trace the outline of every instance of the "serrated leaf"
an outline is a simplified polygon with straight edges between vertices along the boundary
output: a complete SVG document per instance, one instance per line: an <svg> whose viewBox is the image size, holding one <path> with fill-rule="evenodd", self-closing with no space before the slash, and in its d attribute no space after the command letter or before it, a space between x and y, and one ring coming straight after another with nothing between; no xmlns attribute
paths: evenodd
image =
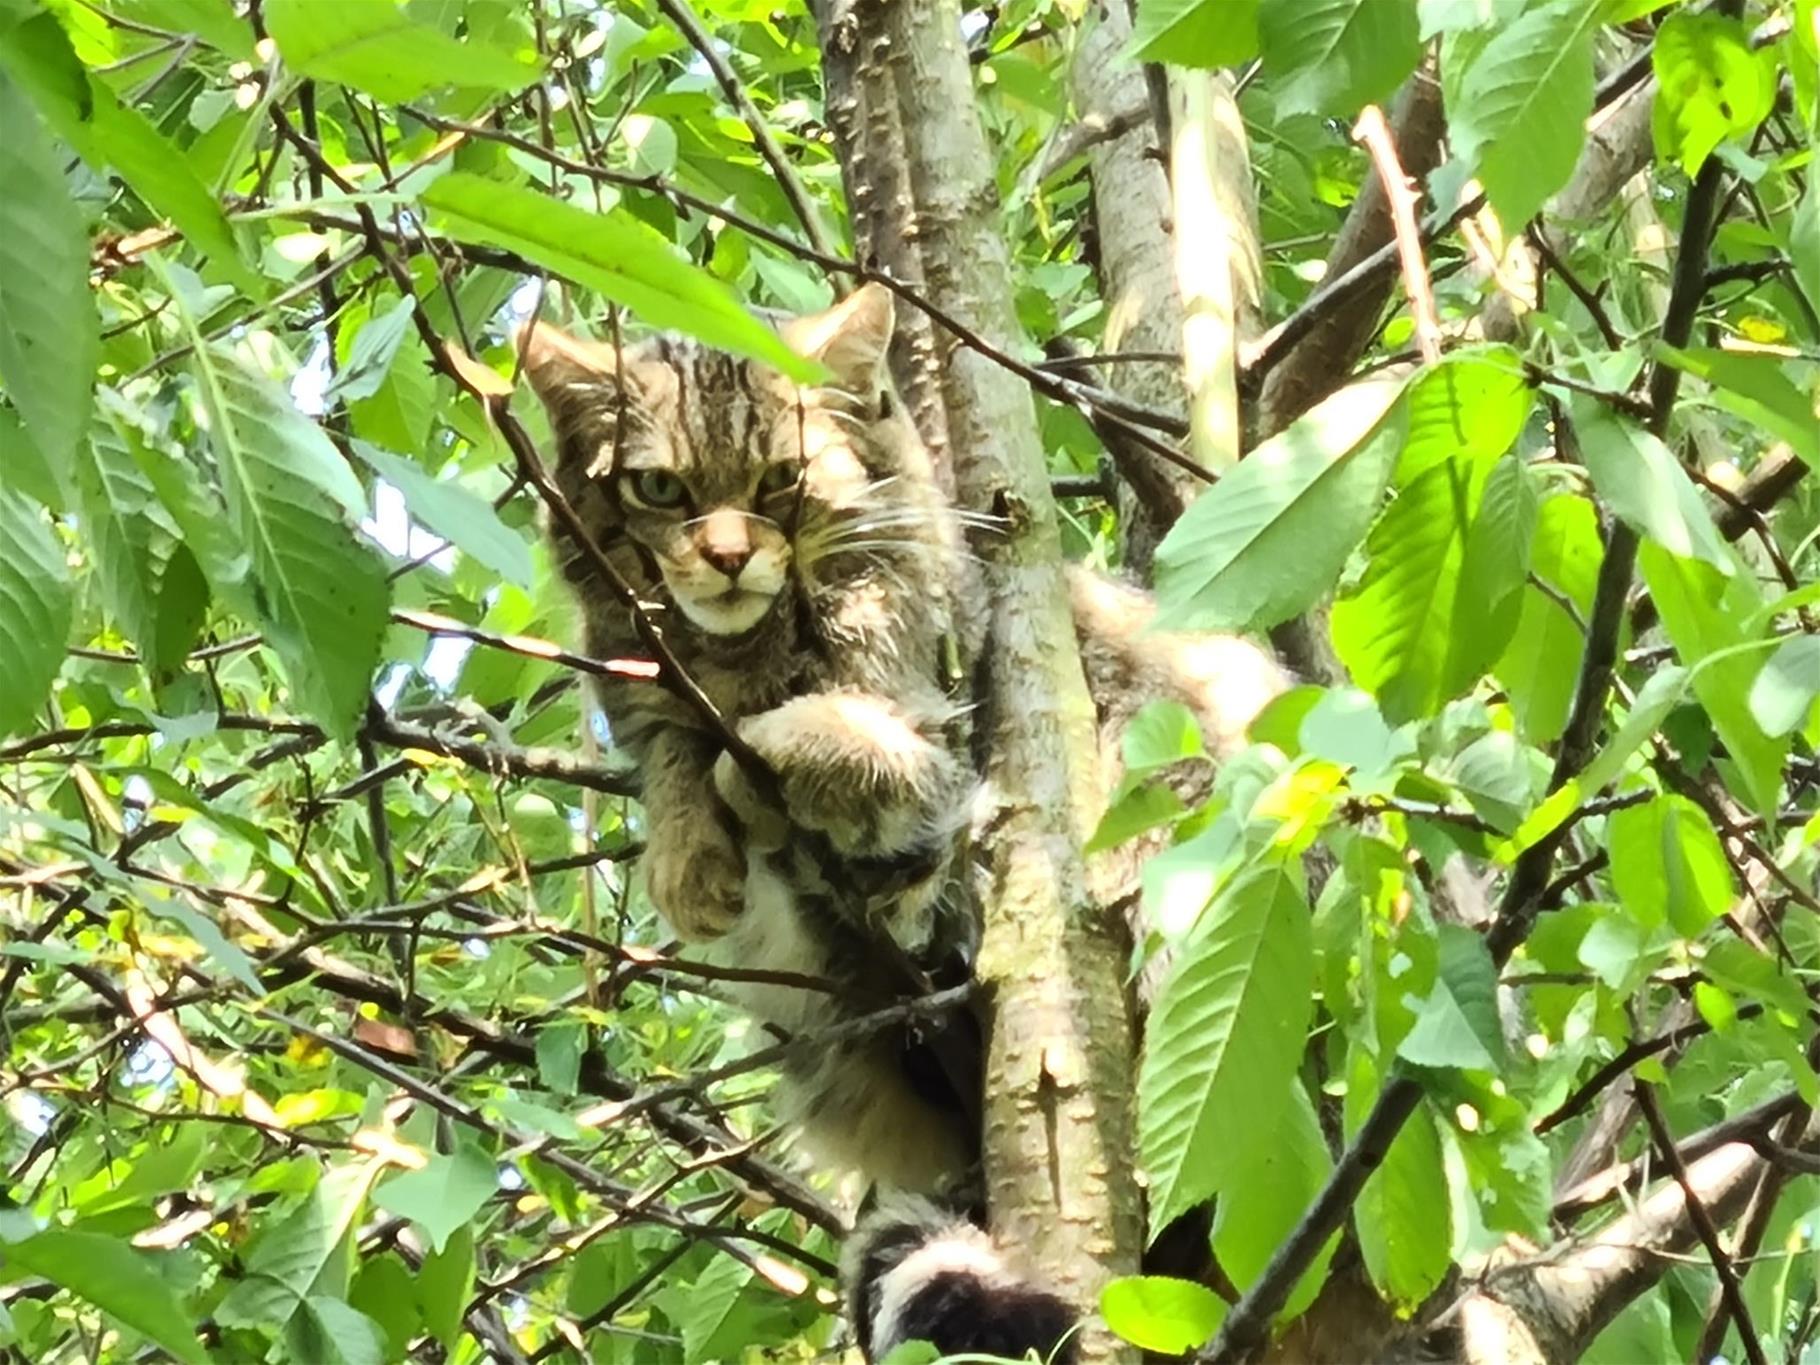
<svg viewBox="0 0 1820 1365"><path fill-rule="evenodd" d="M263 11L267 29L289 67L297 73L352 86L393 104L412 100L430 90L450 86L509 92L519 91L539 77L539 66L484 42L460 40L412 19L404 9L381 0L326 5L308 0L268 0Z"/></svg>
<svg viewBox="0 0 1820 1365"><path fill-rule="evenodd" d="M20 494L0 489L0 643L0 736L28 726L59 672L73 619L74 601L66 560L39 507Z"/></svg>
<svg viewBox="0 0 1820 1365"><path fill-rule="evenodd" d="M1421 372L1409 386L1407 398L1407 430L1396 473L1397 484L1407 486L1433 465L1455 458L1492 460L1505 453L1520 434L1534 404L1534 392L1526 379L1520 355L1510 346L1496 345L1459 351Z"/></svg>
<svg viewBox="0 0 1820 1365"><path fill-rule="evenodd" d="M1222 1270L1240 1291L1250 1288L1319 1193L1333 1164L1314 1109L1300 1083L1291 1085L1291 1099L1269 1141L1259 1145L1217 1201L1212 1245ZM1318 1296L1341 1236L1337 1230L1299 1279L1278 1316L1280 1321L1292 1320Z"/></svg>
<svg viewBox="0 0 1820 1365"><path fill-rule="evenodd" d="M1785 641L1765 663L1752 686L1749 701L1751 715L1767 736L1776 737L1788 735L1804 721L1820 691L1820 636L1797 635Z"/></svg>
<svg viewBox="0 0 1820 1365"><path fill-rule="evenodd" d="M1376 697L1388 722L1395 724L1432 715L1451 694L1444 691L1464 543L1477 493L1474 483L1481 471L1469 460L1451 460L1433 467L1402 491L1373 528L1367 540L1368 569L1357 587L1336 601L1331 616L1332 644L1355 682Z"/></svg>
<svg viewBox="0 0 1820 1365"><path fill-rule="evenodd" d="M1256 1144L1264 1141L1290 1099L1289 1093L1311 1011L1314 962L1309 909L1287 869L1267 866L1229 887L1214 903L1186 942L1162 988L1148 1024L1138 1083L1140 1149L1150 1182L1152 1228L1157 1230L1222 1187Z"/></svg>
<svg viewBox="0 0 1820 1365"><path fill-rule="evenodd" d="M1725 139L1750 133L1769 113L1775 99L1777 68L1772 56L1753 51L1749 31L1741 20L1722 14L1682 12L1665 19L1656 33L1650 56L1657 81L1652 127L1658 161L1677 163L1690 178Z"/></svg>
<svg viewBox="0 0 1820 1365"><path fill-rule="evenodd" d="M155 595L162 564L179 532L161 504L119 431L106 421L95 422L90 439L79 451L75 478L83 523L109 616L125 635L145 650L152 644L156 618Z"/></svg>
<svg viewBox="0 0 1820 1365"><path fill-rule="evenodd" d="M1509 454L1492 466L1465 538L1442 678L1442 693L1455 696L1481 677L1502 654L1517 626L1537 517L1537 496L1523 459Z"/></svg>
<svg viewBox="0 0 1820 1365"><path fill-rule="evenodd" d="M1083 853L1091 854L1116 846L1147 831L1172 822L1184 813L1185 807L1174 791L1161 781L1126 780L1114 794L1092 835L1083 846Z"/></svg>
<svg viewBox="0 0 1820 1365"><path fill-rule="evenodd" d="M181 1361L207 1365L208 1355L194 1335L195 1316L186 1310L169 1283L155 1270L149 1257L116 1237L78 1230L52 1228L17 1242L0 1243L0 1263L41 1277L73 1293L149 1339Z"/></svg>
<svg viewBox="0 0 1820 1365"><path fill-rule="evenodd" d="M1738 892L1722 844L1704 812L1685 797L1666 795L1613 813L1607 824L1606 840L1611 860L1612 882L1624 907L1644 926L1655 926L1667 921L1682 937L1695 937L1714 919L1729 910Z"/></svg>
<svg viewBox="0 0 1820 1365"><path fill-rule="evenodd" d="M1160 545L1155 561L1160 625L1169 628L1255 630L1274 625L1306 609L1330 586L1377 511L1382 491L1402 438L1401 377L1379 377L1352 385L1327 398L1285 431L1259 445L1192 504Z"/></svg>
<svg viewBox="0 0 1820 1365"><path fill-rule="evenodd" d="M1273 82L1279 114L1310 113L1334 116L1354 113L1366 104L1385 100L1414 68L1421 52L1418 15L1409 0L1263 0L1258 17L1259 43L1265 71Z"/></svg>
<svg viewBox="0 0 1820 1365"><path fill-rule="evenodd" d="M389 587L378 555L354 537L350 524L365 502L358 483L322 432L299 413L281 390L244 367L234 353L207 341L173 284L173 295L196 347L192 361L229 520L249 555L254 606L302 707L339 738L351 735L363 717L388 618Z"/></svg>
<svg viewBox="0 0 1820 1365"><path fill-rule="evenodd" d="M1147 1351L1182 1356L1209 1341L1224 1319L1227 1305L1217 1294L1199 1283L1163 1276L1126 1276L1110 1281L1100 1293L1100 1312L1108 1327L1120 1338Z"/></svg>
<svg viewBox="0 0 1820 1365"><path fill-rule="evenodd" d="M1596 488L1611 510L1637 531L1678 556L1697 558L1728 575L1734 571L1734 557L1696 488L1667 446L1655 435L1592 398L1576 395L1571 409L1582 458Z"/></svg>
<svg viewBox="0 0 1820 1365"><path fill-rule="evenodd" d="M434 1250L442 1251L453 1233L472 1218L498 1190L498 1171L492 1158L478 1146L464 1142L453 1155L433 1155L422 1169L396 1176L378 1187L373 1200L376 1206L413 1221L424 1231Z"/></svg>
<svg viewBox="0 0 1820 1365"><path fill-rule="evenodd" d="M1414 1112L1391 1143L1381 1164L1366 1182L1353 1209L1353 1220L1369 1276L1381 1294L1394 1304L1412 1308L1436 1289L1452 1262L1452 1219L1442 1150L1435 1118L1425 1102ZM1357 1130L1378 1096L1377 1073L1364 1049L1355 1047L1349 1071L1344 1121L1349 1135Z"/></svg>
<svg viewBox="0 0 1820 1365"><path fill-rule="evenodd" d="M1655 543L1644 542L1638 558L1665 629L1680 661L1691 670L1691 684L1723 742L1742 787L1738 794L1758 813L1769 817L1776 809L1787 739L1766 735L1750 711L1749 699L1765 655L1759 650L1743 648L1747 641L1740 623L1751 619L1762 602L1752 577L1741 573L1725 578L1703 562L1674 556Z"/></svg>
<svg viewBox="0 0 1820 1365"><path fill-rule="evenodd" d="M245 1260L245 1274L216 1308L216 1320L227 1327L283 1326L296 1314L325 1266L352 1225L379 1168L376 1162L364 1162L325 1170L308 1197L279 1222L267 1222Z"/></svg>
<svg viewBox="0 0 1820 1365"><path fill-rule="evenodd" d="M17 86L0 71L0 176L0 305L0 383L22 418L33 445L53 471L68 471L88 430L92 386L99 358L99 325L89 285L88 232L67 188L60 166L43 126Z"/></svg>
<svg viewBox="0 0 1820 1365"><path fill-rule="evenodd" d="M504 247L571 279L630 310L651 326L679 330L710 344L762 360L788 376L810 383L820 374L819 367L792 352L779 335L742 309L723 284L681 257L669 241L622 209L599 215L532 190L457 171L441 177L424 191L423 202L442 216L446 230L457 239Z"/></svg>
<svg viewBox="0 0 1820 1365"><path fill-rule="evenodd" d="M530 549L525 539L504 524L491 504L455 482L434 478L413 462L359 440L352 443L352 450L382 478L400 492L411 515L497 575L526 588L532 587L533 569Z"/></svg>
<svg viewBox="0 0 1820 1365"><path fill-rule="evenodd" d="M1218 68L1247 61L1259 51L1258 18L1259 0L1142 0L1136 11L1131 44L1132 56L1141 61L1165 62L1192 68Z"/></svg>
<svg viewBox="0 0 1820 1365"><path fill-rule="evenodd" d="M1439 925L1437 978L1433 989L1419 1009L1415 1023L1398 1048L1398 1056L1418 1066L1469 1069L1494 1072L1502 1065L1505 1049L1496 996L1498 974L1480 935L1463 925Z"/></svg>
<svg viewBox="0 0 1820 1365"><path fill-rule="evenodd" d="M1509 233L1515 234L1571 176L1584 142L1584 123L1592 109L1594 90L1593 35L1600 23L1601 7L1578 0L1552 0L1497 29L1482 45L1472 44L1469 66L1444 82L1450 138L1455 156L1475 170L1490 202Z"/></svg>
<svg viewBox="0 0 1820 1365"><path fill-rule="evenodd" d="M1538 510L1529 567L1537 578L1578 610L1578 622L1551 593L1531 585L1522 589L1516 625L1507 648L1492 670L1509 693L1525 739L1534 744L1546 744L1558 738L1564 728L1584 646L1582 623L1590 611L1603 550L1595 508L1583 498L1563 494L1545 499Z"/></svg>
<svg viewBox="0 0 1820 1365"><path fill-rule="evenodd" d="M108 86L84 69L59 22L47 12L26 21L0 36L0 56L51 126L97 171L112 169L155 214L168 218L185 240L222 269L246 296L260 301L270 293L263 277L243 260L231 227L217 199L196 174L184 152L167 138L137 109L118 100Z"/></svg>

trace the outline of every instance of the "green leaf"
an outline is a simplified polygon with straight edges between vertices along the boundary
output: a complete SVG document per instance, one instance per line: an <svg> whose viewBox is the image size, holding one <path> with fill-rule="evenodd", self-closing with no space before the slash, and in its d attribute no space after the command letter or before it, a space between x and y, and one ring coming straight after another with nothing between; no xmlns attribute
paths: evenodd
<svg viewBox="0 0 1820 1365"><path fill-rule="evenodd" d="M440 213L450 234L461 240L503 247L570 278L631 311L653 327L677 329L710 344L763 360L786 375L808 383L819 376L819 367L794 354L774 331L743 310L719 281L681 258L669 241L622 209L599 215L532 190L457 171L441 177L424 191L423 202Z"/></svg>
<svg viewBox="0 0 1820 1365"><path fill-rule="evenodd" d="M267 1221L245 1260L245 1277L235 1284L216 1309L216 1320L226 1327L284 1326L297 1312L355 1220L378 1169L377 1163L366 1162L331 1168L323 1173L308 1197L279 1222Z"/></svg>
<svg viewBox="0 0 1820 1365"><path fill-rule="evenodd" d="M65 556L45 520L41 509L21 495L0 488L0 642L0 735L10 734L29 725L59 672L73 619L74 600Z"/></svg>
<svg viewBox="0 0 1820 1365"><path fill-rule="evenodd" d="M1451 458L1491 461L1508 451L1522 430L1534 404L1534 392L1524 374L1521 359L1512 347L1497 345L1456 352L1419 374L1410 386L1407 399L1408 429L1395 476L1399 486L1409 486L1426 470Z"/></svg>
<svg viewBox="0 0 1820 1365"><path fill-rule="evenodd" d="M163 563L179 533L131 453L126 440L110 422L96 421L89 441L79 450L76 478L79 505L107 613L122 633L145 650L153 643L157 615L154 597Z"/></svg>
<svg viewBox="0 0 1820 1365"><path fill-rule="evenodd" d="M1612 883L1623 906L1642 924L1650 928L1666 921L1683 937L1695 937L1714 919L1729 910L1738 893L1723 846L1704 812L1685 797L1666 795L1613 813L1607 823L1606 839L1611 861Z"/></svg>
<svg viewBox="0 0 1820 1365"><path fill-rule="evenodd" d="M1670 450L1659 438L1596 400L1576 394L1573 404L1573 421L1583 460L1597 490L1612 510L1631 527L1678 556L1698 558L1725 574L1733 573L1733 552L1718 530L1700 494Z"/></svg>
<svg viewBox="0 0 1820 1365"><path fill-rule="evenodd" d="M1336 601L1331 614L1332 644L1355 682L1376 697L1387 720L1393 725L1434 714L1452 694L1446 674L1457 609L1481 611L1481 604L1456 602L1464 543L1478 491L1473 485L1480 469L1466 460L1451 460L1430 468L1399 495L1373 528L1367 542L1368 568L1359 585Z"/></svg>
<svg viewBox="0 0 1820 1365"><path fill-rule="evenodd" d="M1083 853L1090 854L1114 847L1147 831L1172 822L1185 812L1184 804L1172 789L1160 781L1132 780L1128 778L1114 794L1092 835L1083 846Z"/></svg>
<svg viewBox="0 0 1820 1365"><path fill-rule="evenodd" d="M0 1263L42 1277L80 1297L182 1361L206 1365L208 1356L194 1335L195 1315L187 1311L169 1283L157 1272L150 1257L117 1238L91 1232L53 1228L16 1242L0 1242Z"/></svg>
<svg viewBox="0 0 1820 1365"><path fill-rule="evenodd" d="M1753 580L1745 573L1726 578L1697 560L1679 558L1646 541L1640 551L1641 567L1665 629L1680 661L1692 671L1692 686L1724 744L1743 786L1740 795L1760 814L1768 816L1775 812L1787 740L1767 735L1752 715L1749 700L1765 655L1749 647L1740 623L1750 619L1761 602Z"/></svg>
<svg viewBox="0 0 1820 1365"><path fill-rule="evenodd" d="M379 1324L341 1300L315 1293L304 1300L303 1311L292 1318L285 1335L293 1359L309 1361L317 1365L385 1365L387 1354L385 1333Z"/></svg>
<svg viewBox="0 0 1820 1365"><path fill-rule="evenodd" d="M539 77L539 66L484 42L459 40L410 18L404 9L385 0L357 0L327 5L306 0L268 0L263 11L268 32L292 71L319 79L349 85L391 103L411 101L430 90L450 86L509 92L521 90Z"/></svg>
<svg viewBox="0 0 1820 1365"><path fill-rule="evenodd" d="M422 1273L413 1274L396 1253L389 1252L376 1256L370 1255L363 1260L349 1294L348 1305L378 1324L385 1334L386 1361L409 1360L409 1344L425 1327L419 1303Z"/></svg>
<svg viewBox="0 0 1820 1365"><path fill-rule="evenodd" d="M84 69L61 26L51 14L42 14L0 35L0 56L55 131L98 171L111 168L154 213L167 218L189 244L216 263L246 296L261 301L269 292L263 277L243 260L234 233L217 199L196 174L184 152L164 136L139 110L121 103L103 82Z"/></svg>
<svg viewBox="0 0 1820 1365"><path fill-rule="evenodd" d="M1450 139L1456 158L1474 168L1492 206L1509 233L1516 234L1571 176L1584 142L1584 123L1592 108L1594 89L1593 35L1600 21L1600 6L1581 0L1553 0L1498 28L1483 44L1468 44L1469 66L1444 82Z"/></svg>
<svg viewBox="0 0 1820 1365"><path fill-rule="evenodd" d="M1564 728L1584 647L1583 626L1591 607L1603 551L1595 508L1584 498L1563 494L1545 499L1538 510L1530 557L1531 573L1579 611L1579 622L1550 594L1531 584L1522 590L1516 625L1507 648L1492 670L1508 692L1524 737L1533 744L1546 744L1558 738Z"/></svg>
<svg viewBox="0 0 1820 1365"><path fill-rule="evenodd" d="M363 717L388 618L389 587L379 557L354 537L349 523L365 506L360 486L325 436L270 381L245 369L234 354L207 341L177 290L172 290L196 348L192 361L230 523L250 555L253 598L266 633L303 708L339 738L351 735Z"/></svg>
<svg viewBox="0 0 1820 1365"><path fill-rule="evenodd" d="M1438 930L1438 973L1434 988L1420 1008L1415 1023L1398 1048L1398 1057L1419 1066L1459 1068L1495 1072L1504 1062L1505 1046L1496 997L1497 971L1479 934L1465 926L1444 924Z"/></svg>
<svg viewBox="0 0 1820 1365"><path fill-rule="evenodd" d="M1180 1356L1210 1341L1224 1319L1227 1304L1209 1288L1191 1281L1159 1276L1125 1276L1109 1282L1101 1292L1100 1312L1108 1327L1122 1339L1145 1350Z"/></svg>
<svg viewBox="0 0 1820 1365"><path fill-rule="evenodd" d="M1778 68L1771 54L1753 52L1747 27L1738 19L1719 14L1682 12L1667 18L1658 29L1652 49L1652 64L1658 82L1652 120L1657 159L1663 163L1677 162L1686 175L1692 177L1723 140L1750 133L1769 113L1774 103Z"/></svg>
<svg viewBox="0 0 1820 1365"><path fill-rule="evenodd" d="M355 331L348 353L334 382L325 393L325 400L339 398L350 403L373 397L383 385L401 345L408 335L413 335L412 326L416 305L413 299L399 298L391 308L372 317Z"/></svg>
<svg viewBox="0 0 1820 1365"><path fill-rule="evenodd" d="M1537 519L1538 497L1524 461L1513 453L1496 462L1489 473L1464 544L1441 689L1448 695L1457 695L1483 675L1502 654L1518 624Z"/></svg>
<svg viewBox="0 0 1820 1365"><path fill-rule="evenodd" d="M1394 1304L1413 1308L1438 1286L1452 1262L1452 1218L1443 1155L1435 1118L1425 1102L1414 1112L1391 1143L1382 1163L1366 1182L1354 1207L1354 1223L1368 1273L1381 1294ZM1349 1071L1344 1120L1349 1136L1363 1123L1378 1095L1377 1073L1364 1049L1355 1047Z"/></svg>
<svg viewBox="0 0 1820 1365"><path fill-rule="evenodd" d="M1820 179L1810 176L1803 196L1790 222L1789 231L1790 256L1797 285L1805 296L1811 308L1820 314Z"/></svg>
<svg viewBox="0 0 1820 1365"><path fill-rule="evenodd" d="M1820 691L1820 636L1797 635L1784 642L1763 666L1752 686L1749 701L1751 715L1765 734L1771 737L1786 736L1803 723Z"/></svg>
<svg viewBox="0 0 1820 1365"><path fill-rule="evenodd" d="M114 0L110 10L123 16L168 32L194 35L236 61L252 62L255 57L255 36L251 24L237 15L230 0Z"/></svg>
<svg viewBox="0 0 1820 1365"><path fill-rule="evenodd" d="M1198 723L1192 711L1179 701L1161 699L1145 703L1126 725L1121 743L1127 775L1144 774L1188 758L1204 756L1205 752Z"/></svg>
<svg viewBox="0 0 1820 1365"><path fill-rule="evenodd" d="M1138 60L1170 63L1192 68L1216 68L1244 63L1259 52L1258 13L1259 0L1144 0L1137 6L1131 51Z"/></svg>
<svg viewBox="0 0 1820 1365"><path fill-rule="evenodd" d="M1720 406L1785 440L1810 466L1820 465L1820 424L1816 420L1812 402L1786 377L1781 356L1765 352L1746 352L1707 348L1679 349L1659 343L1657 353L1669 363L1717 387L1711 398Z"/></svg>
<svg viewBox="0 0 1820 1365"><path fill-rule="evenodd" d="M433 1251L425 1257L417 1279L418 1297L426 1330L449 1351L462 1330L462 1323L475 1278L474 1231L470 1222L456 1230L440 1252Z"/></svg>
<svg viewBox="0 0 1820 1365"><path fill-rule="evenodd" d="M1421 53L1418 16L1410 0L1262 0L1257 22L1264 69L1275 89L1278 114L1310 113L1335 116L1354 113L1366 104L1385 100L1414 69Z"/></svg>
<svg viewBox="0 0 1820 1365"><path fill-rule="evenodd" d="M1631 755L1656 733L1662 722L1680 702L1689 682L1687 669L1669 665L1658 668L1638 691L1630 709L1615 735L1594 757L1577 779L1580 790L1594 795L1617 778Z"/></svg>
<svg viewBox="0 0 1820 1365"><path fill-rule="evenodd" d="M1138 1081L1139 1143L1150 1182L1152 1228L1157 1230L1222 1187L1256 1144L1264 1142L1287 1103L1311 1011L1314 962L1309 909L1288 870L1272 865L1233 884L1215 901L1180 951L1150 1017Z"/></svg>
<svg viewBox="0 0 1820 1365"><path fill-rule="evenodd" d="M536 1037L535 1056L540 1079L547 1088L561 1095L575 1095L585 1038L583 1027L573 1020L558 1020L539 1029Z"/></svg>
<svg viewBox="0 0 1820 1365"><path fill-rule="evenodd" d="M433 1249L440 1252L457 1229L472 1219L498 1189L498 1172L493 1158L475 1144L463 1143L453 1155L433 1155L422 1169L399 1175L379 1186L374 1195L374 1205L415 1222L429 1239Z"/></svg>
<svg viewBox="0 0 1820 1365"><path fill-rule="evenodd" d="M33 444L58 479L71 466L88 429L92 386L99 358L99 327L89 283L89 233L67 189L56 153L31 107L4 73L0 74L0 184L6 188L0 195L0 383L20 414Z"/></svg>
<svg viewBox="0 0 1820 1365"><path fill-rule="evenodd" d="M1316 1114L1302 1085L1291 1085L1291 1100L1269 1141L1257 1145L1219 1198L1215 1211L1213 1247L1222 1270L1240 1291L1250 1288L1319 1193L1333 1164ZM1281 1322L1294 1319L1318 1295L1341 1236L1337 1230L1301 1277L1278 1315Z"/></svg>
<svg viewBox="0 0 1820 1365"><path fill-rule="evenodd" d="M532 586L533 568L530 550L526 540L505 525L491 504L453 481L434 478L418 465L357 439L351 444L354 453L403 496L407 508L414 517L488 569L510 581L527 588Z"/></svg>
<svg viewBox="0 0 1820 1365"><path fill-rule="evenodd" d="M1329 397L1283 432L1259 445L1188 508L1157 550L1156 573L1160 626L1207 630L1258 630L1298 615L1329 588L1376 512L1386 479L1402 438L1401 377L1378 377L1350 386Z"/></svg>

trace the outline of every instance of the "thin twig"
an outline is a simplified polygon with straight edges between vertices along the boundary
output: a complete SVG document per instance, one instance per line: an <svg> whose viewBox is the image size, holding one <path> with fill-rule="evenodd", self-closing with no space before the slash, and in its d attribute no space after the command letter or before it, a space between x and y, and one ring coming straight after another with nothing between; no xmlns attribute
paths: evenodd
<svg viewBox="0 0 1820 1365"><path fill-rule="evenodd" d="M1649 1128L1658 1154L1682 1190L1688 1216L1706 1250L1719 1281L1720 1293L1737 1329L1744 1351L1752 1365L1769 1365L1756 1331L1735 1270L1709 1213L1689 1177L1688 1168L1677 1149L1660 1109L1653 1085L1639 1082L1633 1088L1638 1107Z"/></svg>

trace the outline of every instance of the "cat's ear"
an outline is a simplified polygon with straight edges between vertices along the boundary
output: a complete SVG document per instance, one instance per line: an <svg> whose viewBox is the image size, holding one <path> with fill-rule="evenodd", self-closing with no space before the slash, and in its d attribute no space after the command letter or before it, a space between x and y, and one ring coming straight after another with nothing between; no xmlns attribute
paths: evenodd
<svg viewBox="0 0 1820 1365"><path fill-rule="evenodd" d="M523 359L523 374L554 417L578 407L598 406L604 398L617 398L622 382L632 394L621 357L608 345L576 337L548 323L534 321L519 328L515 339Z"/></svg>
<svg viewBox="0 0 1820 1365"><path fill-rule="evenodd" d="M884 387L887 353L894 329L894 303L890 291L881 284L868 283L827 311L790 321L783 328L784 339L800 354L820 361L831 373L830 387L869 402Z"/></svg>
<svg viewBox="0 0 1820 1365"><path fill-rule="evenodd" d="M622 426L637 427L643 419L643 391L630 356L606 344L578 338L542 321L521 326L516 336L524 376L545 407L555 436L559 469L579 469L593 476L605 471L617 449Z"/></svg>

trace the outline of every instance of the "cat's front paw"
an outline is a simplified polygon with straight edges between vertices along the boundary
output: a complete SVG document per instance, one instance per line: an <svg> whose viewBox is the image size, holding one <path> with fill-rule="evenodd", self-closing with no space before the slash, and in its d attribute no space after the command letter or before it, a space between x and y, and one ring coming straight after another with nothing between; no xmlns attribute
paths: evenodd
<svg viewBox="0 0 1820 1365"><path fill-rule="evenodd" d="M703 808L689 817L674 816L652 826L643 860L647 887L653 903L677 936L689 942L720 938L735 925L743 909L746 868L744 854L713 811Z"/></svg>
<svg viewBox="0 0 1820 1365"><path fill-rule="evenodd" d="M739 722L738 734L774 772L788 822L824 834L841 853L872 857L893 855L925 845L953 812L945 809L963 790L953 758L920 733L897 707L886 700L861 693L833 692L797 698ZM750 826L752 819L730 789L742 784L752 802L751 786L724 755L716 767L716 783L729 803Z"/></svg>

